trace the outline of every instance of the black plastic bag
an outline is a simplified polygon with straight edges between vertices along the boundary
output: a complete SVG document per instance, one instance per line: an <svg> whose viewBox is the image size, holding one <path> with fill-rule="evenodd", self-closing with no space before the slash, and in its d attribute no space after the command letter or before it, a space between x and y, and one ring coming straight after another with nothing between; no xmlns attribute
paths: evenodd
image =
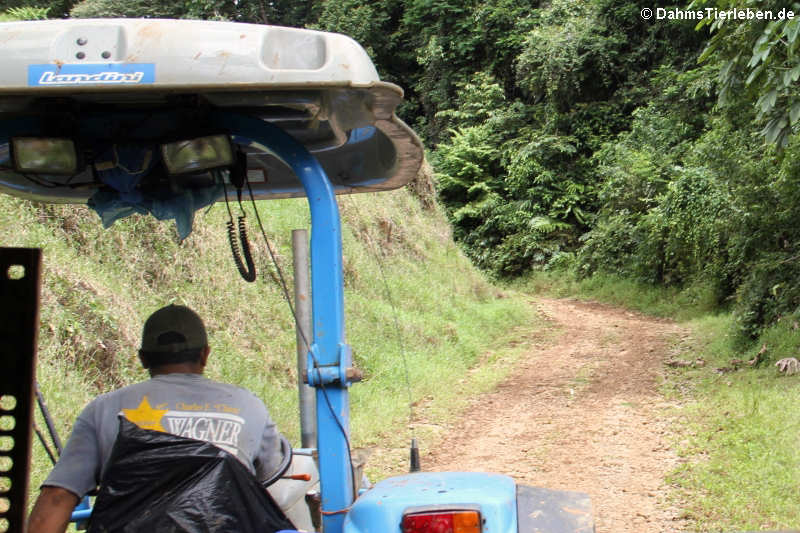
<svg viewBox="0 0 800 533"><path fill-rule="evenodd" d="M141 428L120 416L120 427L90 520L89 533L163 533L269 533L294 527L258 481L236 457L210 443Z"/></svg>

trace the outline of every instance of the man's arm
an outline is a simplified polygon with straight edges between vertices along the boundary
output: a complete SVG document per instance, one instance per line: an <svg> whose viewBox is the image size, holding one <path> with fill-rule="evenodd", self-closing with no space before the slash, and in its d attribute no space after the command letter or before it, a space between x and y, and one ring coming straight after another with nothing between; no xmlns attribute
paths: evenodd
<svg viewBox="0 0 800 533"><path fill-rule="evenodd" d="M272 476L280 465L283 458L280 447L280 441L277 429L275 425L267 413L258 453L254 461L257 480L262 481Z"/></svg>
<svg viewBox="0 0 800 533"><path fill-rule="evenodd" d="M96 486L101 460L94 424L94 402L92 402L82 412L76 421L71 434L56 465L44 482L29 519L28 526L29 533L64 533L68 525L71 513L80 499L79 495L84 494Z"/></svg>
<svg viewBox="0 0 800 533"><path fill-rule="evenodd" d="M43 486L30 515L27 529L31 533L64 533L69 523L71 514L80 498L70 491L59 487Z"/></svg>

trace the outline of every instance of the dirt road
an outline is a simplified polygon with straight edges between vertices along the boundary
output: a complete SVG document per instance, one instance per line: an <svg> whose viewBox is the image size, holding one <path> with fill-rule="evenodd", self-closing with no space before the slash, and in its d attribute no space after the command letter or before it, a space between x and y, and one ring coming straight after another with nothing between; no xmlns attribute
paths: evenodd
<svg viewBox="0 0 800 533"><path fill-rule="evenodd" d="M663 533L683 530L678 511L665 501L664 474L677 464L662 411L667 406L657 389L670 338L682 333L679 325L596 303L545 299L536 301L539 312L557 328L557 336L539 341L503 384L493 392L477 398L442 443L425 458L426 470L469 470L502 472L513 476L520 483L589 493L593 503L597 533Z"/></svg>

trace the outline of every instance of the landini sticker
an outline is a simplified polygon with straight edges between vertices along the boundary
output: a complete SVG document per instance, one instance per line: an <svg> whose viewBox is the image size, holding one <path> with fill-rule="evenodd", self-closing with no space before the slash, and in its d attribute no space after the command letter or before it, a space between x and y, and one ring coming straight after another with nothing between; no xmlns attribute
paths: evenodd
<svg viewBox="0 0 800 533"><path fill-rule="evenodd" d="M155 80L155 63L132 63L112 64L64 64L60 66L52 64L37 64L28 66L28 86L59 86L152 84Z"/></svg>

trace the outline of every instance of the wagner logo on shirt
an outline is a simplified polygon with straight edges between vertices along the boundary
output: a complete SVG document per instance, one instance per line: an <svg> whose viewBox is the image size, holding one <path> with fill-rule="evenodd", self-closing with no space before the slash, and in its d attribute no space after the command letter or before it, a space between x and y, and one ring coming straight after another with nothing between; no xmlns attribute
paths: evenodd
<svg viewBox="0 0 800 533"><path fill-rule="evenodd" d="M226 413L183 411L167 411L162 419L162 424L166 431L175 435L209 442L235 455L237 454L240 437L245 420L236 415Z"/></svg>
<svg viewBox="0 0 800 533"><path fill-rule="evenodd" d="M123 408L122 411L126 418L142 428L166 432L179 436L209 442L225 450L234 455L238 455L239 441L244 424L244 419L233 413L239 410L220 404L225 412L219 412L200 410L208 406L178 403L176 407L184 407L188 410L170 410L165 408L167 404L159 404L154 407L150 405L148 398L144 396L138 406L134 409Z"/></svg>

